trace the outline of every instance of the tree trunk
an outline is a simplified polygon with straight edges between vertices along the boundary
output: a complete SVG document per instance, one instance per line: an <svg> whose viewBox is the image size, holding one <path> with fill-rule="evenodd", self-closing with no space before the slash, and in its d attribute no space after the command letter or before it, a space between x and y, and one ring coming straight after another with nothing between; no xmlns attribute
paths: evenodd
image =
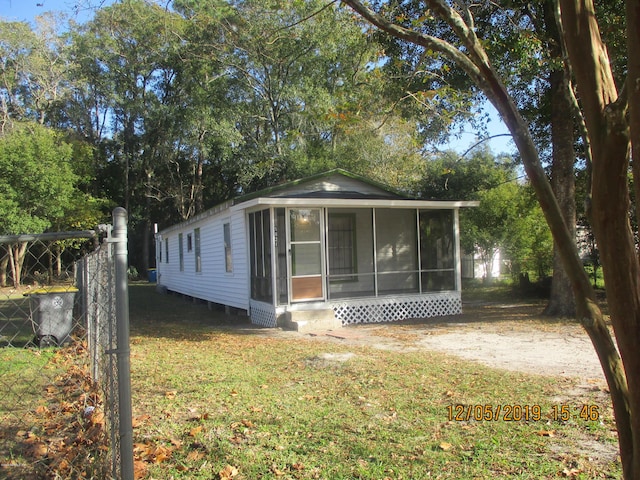
<svg viewBox="0 0 640 480"><path fill-rule="evenodd" d="M9 262L13 279L14 288L20 287L22 283L22 270L27 247L27 242L22 242L8 246Z"/></svg>
<svg viewBox="0 0 640 480"><path fill-rule="evenodd" d="M628 78L630 102L624 97L619 97L611 70L606 48L602 43L591 0L561 0L562 19L569 56L581 95L585 121L591 142L593 169L591 191L592 203L591 214L592 224L600 255L611 318L620 354L624 361L628 390L622 402L613 399L624 477L630 479L640 478L640 374L640 352L637 347L640 343L640 273L633 233L630 225L628 179L630 134L626 108L637 109L640 98L638 91L639 76ZM640 47L637 18L640 13L637 0L627 0L629 38L627 59L631 60ZM633 25L633 11L637 22Z"/></svg>
<svg viewBox="0 0 640 480"><path fill-rule="evenodd" d="M467 11L464 18L444 0L430 0L426 2L432 14L444 20L464 45L464 51L443 40L395 24L370 9L358 0L343 0L367 20L392 35L441 54L464 70L493 104L511 133L561 256L575 295L577 315L592 341L608 383L616 421L624 476L628 479L640 479L640 391L640 353L637 348L640 343L640 282L637 259L628 217L627 167L629 138L624 134L626 122L620 108L615 108L616 92L605 49L601 42L593 6L590 0L561 0L562 18L569 55L577 79L593 154L593 205L594 229L600 250L612 320L620 351L619 355L595 298L595 293L581 262L575 242L569 231L541 163L527 125L501 79L493 68L470 22L473 16ZM637 0L627 0L628 10L639 16ZM639 89L640 78L633 78L632 89ZM636 108L640 108L640 91L635 91ZM629 48L629 52L637 52L640 47L639 41L635 49Z"/></svg>
<svg viewBox="0 0 640 480"><path fill-rule="evenodd" d="M7 287L7 269L9 265L9 254L8 249L10 248L7 244L2 248L7 250L0 259L0 287Z"/></svg>
<svg viewBox="0 0 640 480"><path fill-rule="evenodd" d="M565 69L561 66L551 70L549 75L551 112L552 169L551 180L552 187L570 234L575 239L576 229L575 178L574 174L575 154L574 146L575 134L573 117L570 113L573 109L569 81ZM557 246L554 241L553 275L549 302L544 311L545 315L555 317L575 317L576 310L574 296L570 280L565 270ZM562 60L562 41L556 22L555 1L547 0L544 4L544 21L549 39L548 43L551 59Z"/></svg>

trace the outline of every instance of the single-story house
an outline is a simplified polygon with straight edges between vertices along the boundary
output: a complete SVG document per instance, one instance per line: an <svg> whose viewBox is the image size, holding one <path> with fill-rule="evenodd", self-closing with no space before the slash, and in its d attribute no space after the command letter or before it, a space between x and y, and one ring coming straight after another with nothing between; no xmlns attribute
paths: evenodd
<svg viewBox="0 0 640 480"><path fill-rule="evenodd" d="M332 171L274 187L228 201L179 224L160 230L155 237L158 288L246 311L253 324L271 327L281 326L301 330L332 328L347 324L390 321L461 313L461 259L458 216L459 207L477 206L477 202L424 200L408 198L377 183L342 170Z"/></svg>

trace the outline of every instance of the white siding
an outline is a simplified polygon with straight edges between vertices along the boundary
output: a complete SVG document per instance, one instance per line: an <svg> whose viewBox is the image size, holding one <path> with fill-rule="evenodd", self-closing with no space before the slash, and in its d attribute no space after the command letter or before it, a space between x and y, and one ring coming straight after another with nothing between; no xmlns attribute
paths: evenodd
<svg viewBox="0 0 640 480"><path fill-rule="evenodd" d="M158 284L170 290L204 300L247 310L249 306L249 287L247 267L246 231L244 211L230 212L226 210L215 215L184 225L178 225L160 233L164 247L165 238L169 240L169 263L163 251L162 261L157 265ZM232 240L232 272L226 272L225 265L224 232L224 223L230 223ZM200 227L200 236L201 272L196 272L195 255L196 251L194 230ZM183 233L184 259L184 271L179 271L178 234ZM187 243L186 238L189 233L192 237L193 247L191 251L187 251Z"/></svg>

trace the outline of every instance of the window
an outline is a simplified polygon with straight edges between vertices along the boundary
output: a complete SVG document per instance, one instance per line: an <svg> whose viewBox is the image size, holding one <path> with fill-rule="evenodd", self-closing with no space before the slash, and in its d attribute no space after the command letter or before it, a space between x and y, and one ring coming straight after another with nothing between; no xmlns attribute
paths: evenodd
<svg viewBox="0 0 640 480"><path fill-rule="evenodd" d="M187 251L190 252L192 251L192 234L187 234Z"/></svg>
<svg viewBox="0 0 640 480"><path fill-rule="evenodd" d="M179 267L180 271L184 271L184 262L183 241L183 235L181 232L178 236L179 252Z"/></svg>
<svg viewBox="0 0 640 480"><path fill-rule="evenodd" d="M270 211L267 209L249 214L249 234L251 286L251 298L262 302L273 303L273 291L271 263L271 247L270 234L271 230Z"/></svg>
<svg viewBox="0 0 640 480"><path fill-rule="evenodd" d="M420 213L420 237L421 281L423 291L433 291L454 290L456 286L454 228L453 211L423 210Z"/></svg>
<svg viewBox="0 0 640 480"><path fill-rule="evenodd" d="M233 272L232 258L231 237L230 223L224 223L223 228L224 240L224 244L225 266L226 272Z"/></svg>
<svg viewBox="0 0 640 480"><path fill-rule="evenodd" d="M329 225L328 230L329 261L329 272L331 276L338 275L351 275L357 273L355 247L356 243L355 236L355 214L339 214L333 213L328 216Z"/></svg>
<svg viewBox="0 0 640 480"><path fill-rule="evenodd" d="M201 247L200 232L200 228L196 228L194 231L194 237L195 259L195 272L201 272Z"/></svg>
<svg viewBox="0 0 640 480"><path fill-rule="evenodd" d="M167 237L165 240L165 259L166 263L169 263L169 240Z"/></svg>

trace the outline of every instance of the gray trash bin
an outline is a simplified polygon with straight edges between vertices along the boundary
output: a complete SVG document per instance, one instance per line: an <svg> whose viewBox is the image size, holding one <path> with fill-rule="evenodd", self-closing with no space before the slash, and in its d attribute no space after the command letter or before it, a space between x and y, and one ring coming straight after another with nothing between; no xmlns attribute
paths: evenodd
<svg viewBox="0 0 640 480"><path fill-rule="evenodd" d="M55 287L53 288L45 288L34 291L29 294L30 302L31 317L37 343L40 347L59 346L68 342L70 334L73 328L73 308L77 289L73 287Z"/></svg>

